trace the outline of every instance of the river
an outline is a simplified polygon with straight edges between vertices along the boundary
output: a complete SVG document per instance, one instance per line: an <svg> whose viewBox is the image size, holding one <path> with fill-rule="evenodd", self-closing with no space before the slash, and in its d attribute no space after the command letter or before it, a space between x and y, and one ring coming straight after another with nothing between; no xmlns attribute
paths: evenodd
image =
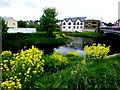
<svg viewBox="0 0 120 90"><path fill-rule="evenodd" d="M47 49L47 53L51 53L56 52L54 51L58 50L62 52L62 55L66 55L67 52L71 51L80 53L80 56L83 57L84 57L84 48L87 44L89 46L93 44L94 43L99 44L97 43L101 44L105 44L107 46L111 46L110 49L109 55L117 53L120 53L120 36L109 34L104 35L103 37L99 38L94 38L80 37L71 37L73 41L65 45L60 46L53 48L55 47L52 48L50 52L49 51L49 49Z"/></svg>

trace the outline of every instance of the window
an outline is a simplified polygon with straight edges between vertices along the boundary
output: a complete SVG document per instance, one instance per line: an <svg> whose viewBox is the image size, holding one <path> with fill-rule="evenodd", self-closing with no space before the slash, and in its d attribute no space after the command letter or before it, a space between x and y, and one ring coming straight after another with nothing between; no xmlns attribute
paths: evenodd
<svg viewBox="0 0 120 90"><path fill-rule="evenodd" d="M66 25L65 21L63 24L64 25Z"/></svg>
<svg viewBox="0 0 120 90"><path fill-rule="evenodd" d="M70 25L68 28L71 29Z"/></svg>
<svg viewBox="0 0 120 90"><path fill-rule="evenodd" d="M82 21L81 24L82 25L83 25Z"/></svg>
<svg viewBox="0 0 120 90"><path fill-rule="evenodd" d="M92 22L92 24L97 24L97 22Z"/></svg>
<svg viewBox="0 0 120 90"><path fill-rule="evenodd" d="M84 27L81 26L80 28L82 29Z"/></svg>
<svg viewBox="0 0 120 90"><path fill-rule="evenodd" d="M96 26L91 26L91 28L96 28Z"/></svg>
<svg viewBox="0 0 120 90"><path fill-rule="evenodd" d="M62 27L65 28L65 26Z"/></svg>
<svg viewBox="0 0 120 90"><path fill-rule="evenodd" d="M69 22L68 25L71 25L71 22Z"/></svg>
<svg viewBox="0 0 120 90"><path fill-rule="evenodd" d="M79 25L79 22L77 22L77 25Z"/></svg>
<svg viewBox="0 0 120 90"><path fill-rule="evenodd" d="M73 28L75 29L77 27L74 26Z"/></svg>
<svg viewBox="0 0 120 90"><path fill-rule="evenodd" d="M12 24L15 25L15 23Z"/></svg>
<svg viewBox="0 0 120 90"><path fill-rule="evenodd" d="M79 26L77 26L77 29L79 29Z"/></svg>

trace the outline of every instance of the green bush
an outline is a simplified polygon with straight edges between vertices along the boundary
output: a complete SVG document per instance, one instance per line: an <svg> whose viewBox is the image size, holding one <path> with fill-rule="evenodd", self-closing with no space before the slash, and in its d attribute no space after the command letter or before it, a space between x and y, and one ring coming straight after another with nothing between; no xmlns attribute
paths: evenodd
<svg viewBox="0 0 120 90"><path fill-rule="evenodd" d="M46 72L48 72L52 73L57 71L60 70L64 69L67 65L68 63L68 59L65 57L61 55L55 54L51 54L53 55L47 55L42 58L45 60L45 64L44 68Z"/></svg>

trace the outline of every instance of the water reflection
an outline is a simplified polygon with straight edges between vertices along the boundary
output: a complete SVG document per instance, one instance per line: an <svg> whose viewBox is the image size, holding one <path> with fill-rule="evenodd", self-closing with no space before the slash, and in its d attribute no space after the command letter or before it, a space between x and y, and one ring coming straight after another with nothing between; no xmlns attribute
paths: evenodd
<svg viewBox="0 0 120 90"><path fill-rule="evenodd" d="M67 52L71 51L80 53L80 56L83 57L84 57L84 47L87 45L93 45L91 44L95 43L96 40L92 38L87 38L83 37L85 38L81 37L71 37L73 41L71 43L61 46L57 47L59 48L54 48L54 53L57 49L58 50L62 52L62 55L66 55Z"/></svg>

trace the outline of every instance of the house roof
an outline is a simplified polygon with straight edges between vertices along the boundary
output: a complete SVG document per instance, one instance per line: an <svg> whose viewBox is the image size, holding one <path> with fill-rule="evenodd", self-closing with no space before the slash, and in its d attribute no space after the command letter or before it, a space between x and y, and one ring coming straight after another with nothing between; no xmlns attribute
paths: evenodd
<svg viewBox="0 0 120 90"><path fill-rule="evenodd" d="M64 20L68 22L70 19L73 23L74 22L78 19L80 19L81 23L82 22L87 18L85 17L71 17L69 18L65 18Z"/></svg>
<svg viewBox="0 0 120 90"><path fill-rule="evenodd" d="M3 21L8 21L10 19L14 19L11 17L1 17L5 20Z"/></svg>

